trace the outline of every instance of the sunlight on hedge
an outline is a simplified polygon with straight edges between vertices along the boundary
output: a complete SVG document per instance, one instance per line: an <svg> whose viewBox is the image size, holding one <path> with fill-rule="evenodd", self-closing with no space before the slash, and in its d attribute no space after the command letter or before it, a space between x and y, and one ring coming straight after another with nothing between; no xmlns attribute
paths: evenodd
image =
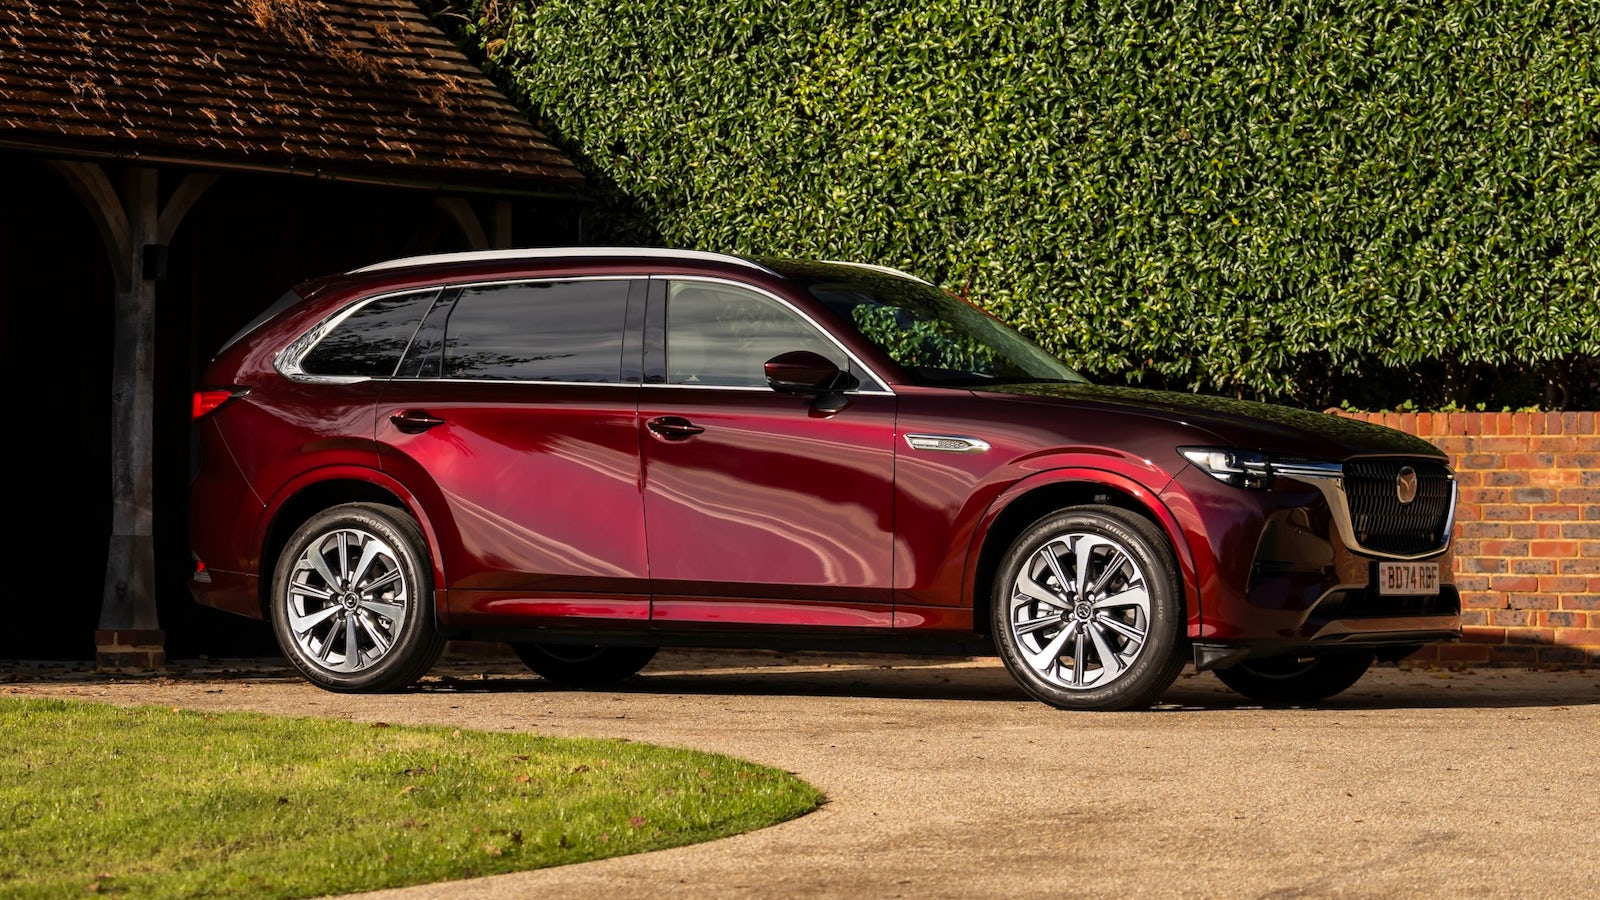
<svg viewBox="0 0 1600 900"><path fill-rule="evenodd" d="M1104 377L1315 403L1482 400L1498 378L1593 378L1600 337L1596 324L1600 163L1600 5L1551 2L1204 4L785 2L682 3L478 0L474 36L489 50L494 70L578 157L605 200L595 219L602 239L753 253L855 258L902 267L981 301L1084 371ZM1362 385L1385 397L1340 394ZM1399 384L1367 385L1378 370Z"/></svg>

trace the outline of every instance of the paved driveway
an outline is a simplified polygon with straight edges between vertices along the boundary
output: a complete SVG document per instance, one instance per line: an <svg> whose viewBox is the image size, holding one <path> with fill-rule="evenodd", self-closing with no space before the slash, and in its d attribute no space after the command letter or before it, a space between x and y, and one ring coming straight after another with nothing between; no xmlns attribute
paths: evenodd
<svg viewBox="0 0 1600 900"><path fill-rule="evenodd" d="M727 753L794 771L825 791L830 801L816 813L770 829L702 845L521 874L383 893L382 897L1068 897L1110 893L1137 896L1600 896L1600 676L1582 672L1376 670L1351 692L1310 711L1261 709L1224 690L1211 676L1184 676L1156 710L1131 713L1061 713L1022 697L995 661L937 661L813 655L665 653L624 691L562 692L497 660L443 665L419 690L400 696L354 697L323 693L279 672L222 668L189 670L167 680L121 683L17 673L6 692L70 694L103 700L297 713L562 735L612 736Z"/></svg>

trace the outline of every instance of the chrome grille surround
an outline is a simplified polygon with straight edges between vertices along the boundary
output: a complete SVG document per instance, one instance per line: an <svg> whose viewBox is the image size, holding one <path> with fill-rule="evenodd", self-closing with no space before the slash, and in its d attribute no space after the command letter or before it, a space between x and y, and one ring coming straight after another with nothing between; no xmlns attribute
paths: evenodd
<svg viewBox="0 0 1600 900"><path fill-rule="evenodd" d="M1285 461L1274 461L1273 474L1307 482L1320 490L1333 513L1333 519L1346 546L1364 555L1388 559L1409 560L1435 556L1448 548L1453 528L1458 492L1455 477L1444 461L1422 457L1364 457L1341 463ZM1401 468L1411 466L1420 477L1417 498L1410 504L1400 504L1394 488Z"/></svg>

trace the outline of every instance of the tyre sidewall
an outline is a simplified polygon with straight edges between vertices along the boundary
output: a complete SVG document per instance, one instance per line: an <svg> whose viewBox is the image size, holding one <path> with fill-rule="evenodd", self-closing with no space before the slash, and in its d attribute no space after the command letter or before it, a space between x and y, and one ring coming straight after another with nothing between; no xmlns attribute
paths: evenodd
<svg viewBox="0 0 1600 900"><path fill-rule="evenodd" d="M1149 520L1118 507L1072 507L1044 517L1019 535L1003 558L993 584L990 624L997 648L1009 672L1030 696L1062 709L1111 710L1148 706L1172 685L1185 661L1183 636L1186 623L1176 562L1164 536ZM1128 550L1145 575L1150 601L1149 626L1144 647L1129 670L1104 687L1072 690L1052 684L1030 668L1016 643L1009 620L1012 585L1022 566L1050 539L1065 532L1093 533L1109 538Z"/></svg>
<svg viewBox="0 0 1600 900"><path fill-rule="evenodd" d="M436 628L430 563L420 531L408 516L375 504L350 504L329 509L312 517L295 531L284 548L275 567L269 598L270 614L274 633L283 654L308 680L324 689L341 692L384 692L406 687L421 677L437 660L443 645ZM379 662L352 674L331 671L307 655L295 639L289 624L287 588L296 564L308 547L331 531L346 529L365 530L387 543L395 551L397 563L406 579L412 604L397 640Z"/></svg>

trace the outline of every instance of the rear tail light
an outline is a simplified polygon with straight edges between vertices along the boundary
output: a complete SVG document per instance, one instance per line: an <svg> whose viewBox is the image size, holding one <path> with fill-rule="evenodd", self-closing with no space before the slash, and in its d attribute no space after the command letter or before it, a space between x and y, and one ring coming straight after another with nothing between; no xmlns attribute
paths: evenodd
<svg viewBox="0 0 1600 900"><path fill-rule="evenodd" d="M226 387L224 388L203 388L194 392L192 402L192 420L198 420L217 410L228 401L236 397L241 396L248 392L248 388L240 387Z"/></svg>

